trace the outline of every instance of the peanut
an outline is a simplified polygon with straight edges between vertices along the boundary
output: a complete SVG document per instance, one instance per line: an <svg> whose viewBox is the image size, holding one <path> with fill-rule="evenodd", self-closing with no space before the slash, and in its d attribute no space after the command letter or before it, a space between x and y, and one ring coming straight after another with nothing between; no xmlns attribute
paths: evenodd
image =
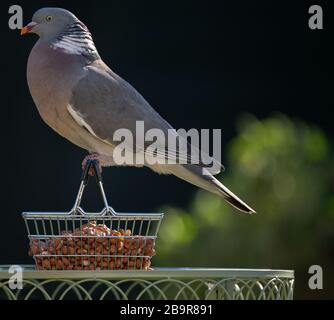
<svg viewBox="0 0 334 320"><path fill-rule="evenodd" d="M151 261L149 260L144 260L142 264L143 269L147 270L150 266L151 265Z"/></svg>
<svg viewBox="0 0 334 320"><path fill-rule="evenodd" d="M136 261L136 268L139 269L141 268L142 263L140 258L139 257Z"/></svg>
<svg viewBox="0 0 334 320"><path fill-rule="evenodd" d="M115 261L113 260L111 260L109 264L109 269L112 270L115 268Z"/></svg>
<svg viewBox="0 0 334 320"><path fill-rule="evenodd" d="M115 262L117 268L120 267L121 267L122 263L122 262L121 258L117 258L116 260L116 264Z"/></svg>
<svg viewBox="0 0 334 320"><path fill-rule="evenodd" d="M68 258L63 258L63 263L65 266L69 266L70 264L70 262Z"/></svg>
<svg viewBox="0 0 334 320"><path fill-rule="evenodd" d="M124 263L128 263L129 259L130 258L125 257L123 258L122 259L123 264Z"/></svg>
<svg viewBox="0 0 334 320"><path fill-rule="evenodd" d="M68 253L68 251L67 246L63 246L62 251L63 255L67 255Z"/></svg>
<svg viewBox="0 0 334 320"><path fill-rule="evenodd" d="M115 245L111 245L110 248L110 254L114 254L116 251L116 246Z"/></svg>
<svg viewBox="0 0 334 320"><path fill-rule="evenodd" d="M46 259L43 259L42 267L45 269L50 269L51 267L50 260L49 262L48 258L44 258Z"/></svg>
<svg viewBox="0 0 334 320"><path fill-rule="evenodd" d="M117 244L117 251L120 252L123 250L123 245L125 244L121 241L120 240Z"/></svg>
<svg viewBox="0 0 334 320"><path fill-rule="evenodd" d="M61 259L58 259L57 261L57 265L56 266L58 270L64 269L63 268L63 263Z"/></svg>
<svg viewBox="0 0 334 320"><path fill-rule="evenodd" d="M56 264L56 259L52 257L51 259L50 257L50 262L51 266L55 266Z"/></svg>

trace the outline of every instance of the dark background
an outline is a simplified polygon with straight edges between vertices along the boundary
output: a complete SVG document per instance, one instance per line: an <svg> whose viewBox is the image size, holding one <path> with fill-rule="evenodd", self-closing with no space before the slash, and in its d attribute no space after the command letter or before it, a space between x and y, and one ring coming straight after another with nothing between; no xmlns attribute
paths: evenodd
<svg viewBox="0 0 334 320"><path fill-rule="evenodd" d="M317 124L329 135L333 135L333 80L332 76L333 58L333 12L329 6L329 1L227 1L93 1L80 3L76 1L1 1L1 103L2 171L0 264L32 262L27 256L26 236L23 222L20 215L22 211L65 211L71 208L77 191L81 170L81 161L87 152L71 144L56 134L42 122L30 96L25 76L27 58L36 38L35 34L21 38L18 31L8 29L9 5L18 4L23 7L25 24L29 23L33 13L41 7L50 6L63 7L73 12L89 27L101 56L110 67L137 88L159 113L177 128L223 128L223 146L235 135L235 120L241 112L249 112L260 118L279 112ZM165 203L181 206L186 206L196 188L173 177L156 175L148 169L115 168L104 170L104 178L111 204L119 211L154 211ZM324 30L311 31L308 27L308 9L311 4L321 4L324 11ZM93 191L86 199L87 208L96 208L96 195Z"/></svg>

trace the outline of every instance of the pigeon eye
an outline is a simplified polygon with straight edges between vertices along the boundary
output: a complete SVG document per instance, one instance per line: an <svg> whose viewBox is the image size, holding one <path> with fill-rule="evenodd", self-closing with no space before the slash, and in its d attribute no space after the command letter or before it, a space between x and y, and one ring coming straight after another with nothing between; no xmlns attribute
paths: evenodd
<svg viewBox="0 0 334 320"><path fill-rule="evenodd" d="M47 15L49 16L46 16L45 20L48 22L50 22L54 19L53 18L51 15Z"/></svg>

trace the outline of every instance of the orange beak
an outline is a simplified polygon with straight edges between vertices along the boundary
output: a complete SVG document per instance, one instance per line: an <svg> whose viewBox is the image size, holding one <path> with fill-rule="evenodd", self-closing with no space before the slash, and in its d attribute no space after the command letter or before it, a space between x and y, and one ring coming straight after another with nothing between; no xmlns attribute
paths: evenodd
<svg viewBox="0 0 334 320"><path fill-rule="evenodd" d="M33 28L38 24L34 22L30 22L30 23L21 29L21 36L31 32Z"/></svg>

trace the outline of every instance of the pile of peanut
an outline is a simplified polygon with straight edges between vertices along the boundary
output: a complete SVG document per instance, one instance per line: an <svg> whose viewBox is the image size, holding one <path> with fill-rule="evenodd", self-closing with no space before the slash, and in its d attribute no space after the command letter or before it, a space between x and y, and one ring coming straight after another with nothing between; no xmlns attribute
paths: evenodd
<svg viewBox="0 0 334 320"><path fill-rule="evenodd" d="M131 230L122 229L116 230L109 229L105 224L97 224L95 220L83 225L81 229L76 229L73 231L62 232L62 236L43 239L34 239L30 241L30 245L29 256L35 256L36 261L36 265L39 270L118 270L137 269L148 270L151 265L150 258L155 255L154 243L154 239L141 236L133 236Z"/></svg>

